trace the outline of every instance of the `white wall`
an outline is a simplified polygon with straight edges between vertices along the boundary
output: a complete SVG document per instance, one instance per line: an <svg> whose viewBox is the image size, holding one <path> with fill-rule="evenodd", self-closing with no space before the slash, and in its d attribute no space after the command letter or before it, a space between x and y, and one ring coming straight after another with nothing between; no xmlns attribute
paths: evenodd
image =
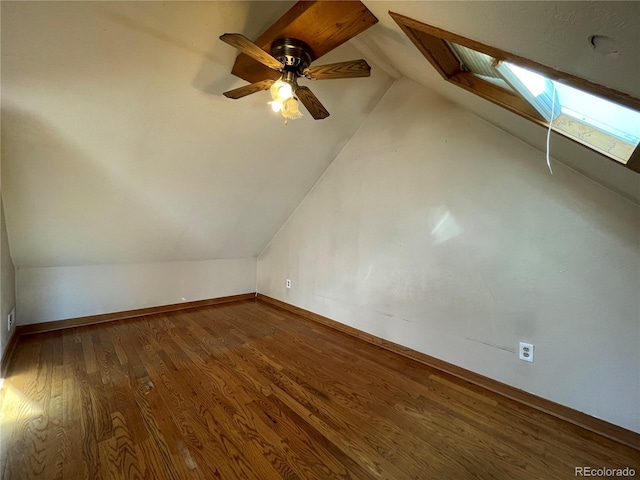
<svg viewBox="0 0 640 480"><path fill-rule="evenodd" d="M258 292L271 296L622 426L640 432L640 208L557 162L550 176L542 153L409 80L397 81L258 259ZM535 344L535 364L519 361L516 351L519 340ZM292 289L285 289L285 278L293 279Z"/></svg>
<svg viewBox="0 0 640 480"><path fill-rule="evenodd" d="M7 318L10 311L16 306L15 285L15 268L10 253L8 242L2 201L0 199L0 303L0 359L3 355L11 337L15 332L15 326L9 333Z"/></svg>
<svg viewBox="0 0 640 480"><path fill-rule="evenodd" d="M214 298L251 292L255 292L256 258L244 258L189 262L176 262L37 268L18 268L17 273L18 304L17 309L18 320L21 325L156 306Z"/></svg>

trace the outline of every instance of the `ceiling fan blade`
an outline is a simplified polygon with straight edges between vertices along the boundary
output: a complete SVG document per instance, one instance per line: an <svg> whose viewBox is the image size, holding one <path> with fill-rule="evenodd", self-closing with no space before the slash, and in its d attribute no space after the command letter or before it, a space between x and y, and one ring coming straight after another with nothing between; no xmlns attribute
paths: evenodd
<svg viewBox="0 0 640 480"><path fill-rule="evenodd" d="M254 93L269 89L274 82L274 80L265 80L248 85L229 91L222 93L225 97L234 99L238 99Z"/></svg>
<svg viewBox="0 0 640 480"><path fill-rule="evenodd" d="M267 51L271 53L270 47L273 42L284 37L295 38L303 41L309 45L313 62L374 25L378 20L373 14L362 1L309 1L301 0L293 3L292 8L254 39L254 43ZM267 68L251 59L246 55L238 55L231 73L251 83L267 78L275 78L269 75Z"/></svg>
<svg viewBox="0 0 640 480"><path fill-rule="evenodd" d="M298 86L295 92L296 95L306 108L314 119L318 120L323 119L329 116L330 114L308 87Z"/></svg>
<svg viewBox="0 0 640 480"><path fill-rule="evenodd" d="M308 78L316 80L366 77L370 76L370 72L371 68L364 59L356 60L317 66L312 66L305 70L304 75Z"/></svg>
<svg viewBox="0 0 640 480"><path fill-rule="evenodd" d="M281 71L283 68L283 64L268 53L263 50L243 35L235 33L225 33L219 37L221 40L248 55L257 61L275 70Z"/></svg>

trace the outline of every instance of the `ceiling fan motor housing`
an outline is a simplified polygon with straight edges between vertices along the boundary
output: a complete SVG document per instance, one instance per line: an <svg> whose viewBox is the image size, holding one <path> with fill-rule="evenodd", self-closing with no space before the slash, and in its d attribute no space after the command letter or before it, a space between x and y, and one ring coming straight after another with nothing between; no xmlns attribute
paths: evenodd
<svg viewBox="0 0 640 480"><path fill-rule="evenodd" d="M283 63L285 71L293 72L298 75L302 75L302 73L311 63L310 47L302 41L291 38L282 38L273 42L271 49L272 56Z"/></svg>

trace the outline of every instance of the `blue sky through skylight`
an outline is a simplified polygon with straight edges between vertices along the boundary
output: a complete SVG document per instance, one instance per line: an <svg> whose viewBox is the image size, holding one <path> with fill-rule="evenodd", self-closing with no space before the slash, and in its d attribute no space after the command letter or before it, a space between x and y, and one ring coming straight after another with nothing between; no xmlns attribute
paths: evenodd
<svg viewBox="0 0 640 480"><path fill-rule="evenodd" d="M640 113L631 109L602 98L569 86L555 82L558 105L556 105L556 112L572 117L590 126L629 143L636 145L640 142ZM553 83L548 79L539 73L508 63L509 68L520 80L534 97L547 96L550 101L553 94Z"/></svg>
<svg viewBox="0 0 640 480"><path fill-rule="evenodd" d="M640 141L640 113L596 96L556 82L556 88L561 106L562 112L628 142L636 144Z"/></svg>

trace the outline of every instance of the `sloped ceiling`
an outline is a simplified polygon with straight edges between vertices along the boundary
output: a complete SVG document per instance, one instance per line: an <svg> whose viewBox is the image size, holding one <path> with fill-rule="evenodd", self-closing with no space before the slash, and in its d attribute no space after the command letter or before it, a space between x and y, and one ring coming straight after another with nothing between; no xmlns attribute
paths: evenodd
<svg viewBox="0 0 640 480"><path fill-rule="evenodd" d="M327 120L315 121L308 115L287 125L268 108L269 93L264 92L236 101L224 98L220 93L247 83L229 74L237 52L217 38L224 32L240 32L254 39L295 2L2 2L2 187L11 252L17 267L153 262L247 257L256 256L305 195L391 84L391 79L373 62L372 78L314 82L313 90L332 114ZM330 62L362 57L361 53L347 43L321 59Z"/></svg>
<svg viewBox="0 0 640 480"><path fill-rule="evenodd" d="M537 1L420 1L416 2L364 0L365 5L378 17L379 23L359 36L355 42L376 53L382 62L393 67L402 74L460 104L484 119L519 138L542 151L546 148L546 129L535 125L489 102L444 81L390 17L387 11L393 11L426 23L621 91L640 98L640 37L637 30L640 23L640 2L577 1L573 2ZM640 203L640 175L629 170L565 138L553 134L550 155L636 203ZM595 52L589 45L589 37L595 34L609 36L615 40L619 51L617 55L606 56ZM542 153L540 167L546 169L546 161Z"/></svg>
<svg viewBox="0 0 640 480"><path fill-rule="evenodd" d="M640 97L639 2L413 2L363 1L381 22L322 59L326 63L364 56L373 66L372 78L313 83L312 88L333 115L318 123L308 116L286 126L267 109L267 92L236 101L225 99L220 93L246 83L228 74L237 52L217 39L222 32L239 32L254 39L295 2L2 2L2 188L10 246L16 267L151 262L256 256L328 166L387 89L397 72L438 92L543 151L546 130L443 81L391 19L387 12L391 10ZM553 137L551 155L635 202L640 203L640 176L562 138ZM616 40L621 52L615 57L601 56L589 48L588 37L593 34L608 35ZM547 169L541 152L540 168Z"/></svg>

